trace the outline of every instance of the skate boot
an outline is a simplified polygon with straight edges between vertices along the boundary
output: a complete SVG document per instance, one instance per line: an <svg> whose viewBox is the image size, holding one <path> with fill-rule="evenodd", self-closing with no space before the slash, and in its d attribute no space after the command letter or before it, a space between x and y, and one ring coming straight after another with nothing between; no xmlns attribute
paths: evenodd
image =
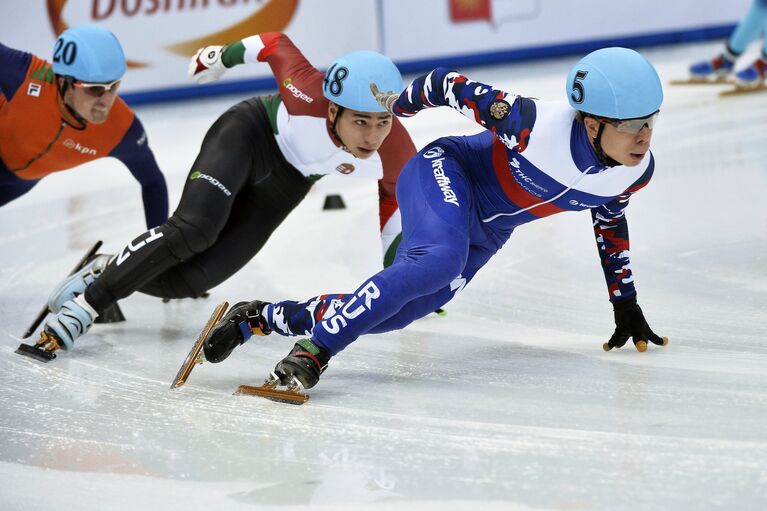
<svg viewBox="0 0 767 511"><path fill-rule="evenodd" d="M767 71L767 57L761 57L755 61L752 65L736 73L736 85L738 88L749 89L756 88L765 84L765 75Z"/></svg>
<svg viewBox="0 0 767 511"><path fill-rule="evenodd" d="M94 282L99 277L106 267L113 256L108 254L97 254L78 271L69 276L56 287L50 295L48 299L48 307L52 313L57 313L65 303L84 293L86 288Z"/></svg>
<svg viewBox="0 0 767 511"><path fill-rule="evenodd" d="M271 334L271 330L262 313L263 308L269 303L256 300L251 302L240 302L234 305L227 313L215 326L204 342L203 350L206 360L215 363L225 360L236 347L244 343L253 335L263 336Z"/></svg>
<svg viewBox="0 0 767 511"><path fill-rule="evenodd" d="M318 382L321 374L327 367L331 355L323 348L318 346L310 339L303 339L295 344L290 354L277 364L274 370L274 375L278 377L281 383L291 388L297 387L296 380L305 390L314 387Z"/></svg>
<svg viewBox="0 0 767 511"><path fill-rule="evenodd" d="M60 347L65 350L73 349L75 340L88 331L92 325L97 313L85 300L84 295L79 295L74 299L68 301L61 306L59 312L54 315L46 324L43 331L48 335L54 336Z"/></svg>
<svg viewBox="0 0 767 511"><path fill-rule="evenodd" d="M715 82L726 82L734 67L734 61L727 58L723 53L711 60L699 62L694 64L689 68L690 78L690 82L698 82L702 83Z"/></svg>

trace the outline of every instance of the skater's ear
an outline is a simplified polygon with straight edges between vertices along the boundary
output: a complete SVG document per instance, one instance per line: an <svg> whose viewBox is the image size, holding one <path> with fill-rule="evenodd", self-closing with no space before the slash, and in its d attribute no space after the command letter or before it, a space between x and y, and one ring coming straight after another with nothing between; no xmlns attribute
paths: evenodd
<svg viewBox="0 0 767 511"><path fill-rule="evenodd" d="M582 116L582 121L589 137L592 140L598 136L600 124L599 120L596 119L590 116Z"/></svg>
<svg viewBox="0 0 767 511"><path fill-rule="evenodd" d="M338 107L335 103L331 102L329 102L328 107L328 118L331 123L333 123L334 122L338 112Z"/></svg>
<svg viewBox="0 0 767 511"><path fill-rule="evenodd" d="M330 122L331 122L334 126L341 114L343 110L343 108L333 102L329 102L328 107L328 111L327 115Z"/></svg>

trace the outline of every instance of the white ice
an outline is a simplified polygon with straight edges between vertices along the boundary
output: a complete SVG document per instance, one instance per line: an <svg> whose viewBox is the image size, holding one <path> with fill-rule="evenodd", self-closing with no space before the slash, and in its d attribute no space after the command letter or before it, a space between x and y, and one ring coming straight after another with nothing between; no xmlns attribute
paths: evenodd
<svg viewBox="0 0 767 511"><path fill-rule="evenodd" d="M119 162L103 161L46 178L34 191L0 210L0 510L276 509L591 510L767 510L767 93L721 99L717 87L669 87L652 143L658 166L651 184L633 198L628 214L639 300L653 329L670 338L669 346L640 353L629 347L606 353L600 348L614 327L588 213L559 215L519 228L505 248L448 307L448 317L426 317L401 332L364 337L334 358L308 403L299 407L231 394L239 384L259 384L293 342L275 335L250 341L222 364L198 366L183 389L169 391L170 382L211 310L223 300L304 298L323 292L350 292L380 265L375 183L326 177L278 230L264 251L208 298L167 302L137 294L121 302L128 322L96 326L68 353L45 365L12 353L51 289L97 238L113 253L144 229L139 188ZM137 108L168 181L174 205L207 126L238 97ZM548 99L564 99L563 79L574 57L462 71L471 76L521 94ZM715 54L721 42L647 49L665 81L685 76L689 62ZM444 108L406 121L419 146L439 136L475 132L474 125ZM341 192L348 209L323 213L324 195Z"/></svg>

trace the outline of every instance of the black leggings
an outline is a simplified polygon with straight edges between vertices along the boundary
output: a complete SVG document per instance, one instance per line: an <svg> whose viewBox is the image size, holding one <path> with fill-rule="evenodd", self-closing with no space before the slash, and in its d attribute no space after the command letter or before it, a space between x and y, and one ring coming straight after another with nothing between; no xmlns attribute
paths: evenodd
<svg viewBox="0 0 767 511"><path fill-rule="evenodd" d="M286 161L276 143L266 111L259 98L253 98L236 105L223 114L207 132L199 154L188 176L178 208L165 224L142 234L129 244L86 291L86 300L97 310L102 310L135 291L166 298L196 297L227 279L241 268L260 251L272 233L309 192L312 182Z"/></svg>

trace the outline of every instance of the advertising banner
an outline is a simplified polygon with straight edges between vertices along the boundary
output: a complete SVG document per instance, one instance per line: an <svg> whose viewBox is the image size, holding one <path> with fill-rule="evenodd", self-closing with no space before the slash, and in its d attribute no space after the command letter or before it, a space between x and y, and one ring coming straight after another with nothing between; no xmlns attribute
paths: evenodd
<svg viewBox="0 0 767 511"><path fill-rule="evenodd" d="M219 83L198 87L186 79L188 60L200 46L230 42L254 34L272 31L286 32L315 66L323 69L340 54L359 49L373 49L387 54L405 71L420 71L435 63L454 65L457 59L464 63L474 64L582 52L584 44L655 44L699 38L725 37L750 6L752 0L645 0L638 2L607 0L354 0L3 0L3 15L0 19L0 43L50 59L56 36L69 26L94 22L116 33L122 44L130 64L121 91L129 101L152 101L220 92L274 88L268 65L240 66L228 72Z"/></svg>
<svg viewBox="0 0 767 511"><path fill-rule="evenodd" d="M753 0L731 0L725 3L718 0L643 0L639 2L608 0L580 0L576 2L560 0L386 0L382 2L383 50L397 62L404 62L489 53L560 46L553 54L565 52L564 46L586 41L625 40L634 37L647 37L647 44L653 44L652 36L687 32L690 40L690 31L726 25L734 25L743 17Z"/></svg>
<svg viewBox="0 0 767 511"><path fill-rule="evenodd" d="M186 74L189 59L201 46L231 42L262 32L283 31L292 39L315 66L323 68L339 55L358 49L378 49L378 39L375 0L57 0L3 0L3 15L0 21L0 43L30 52L50 60L54 41L58 34L70 26L87 23L96 23L114 32L121 42L129 62L129 70L121 89L122 93L183 87L192 88ZM235 68L226 74L224 82L248 80L271 77L270 69L265 64Z"/></svg>

